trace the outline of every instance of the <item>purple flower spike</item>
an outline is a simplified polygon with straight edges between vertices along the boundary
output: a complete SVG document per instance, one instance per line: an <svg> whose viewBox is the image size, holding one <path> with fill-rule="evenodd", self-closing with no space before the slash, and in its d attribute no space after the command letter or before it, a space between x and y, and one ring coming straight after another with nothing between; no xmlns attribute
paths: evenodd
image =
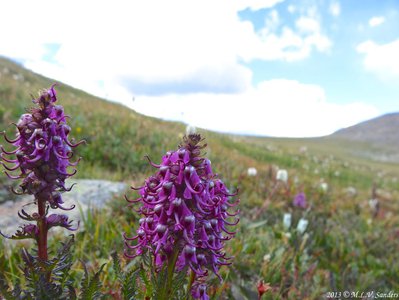
<svg viewBox="0 0 399 300"><path fill-rule="evenodd" d="M304 208L302 209L306 208L307 204L306 197L304 193L302 192L300 193L299 193L294 197L293 204L295 207Z"/></svg>
<svg viewBox="0 0 399 300"><path fill-rule="evenodd" d="M144 185L138 189L140 196L137 200L127 200L131 203L141 202L142 206L138 210L143 216L139 223L136 236L130 237L125 236L125 257L132 258L143 254L148 248L153 255L155 265L159 268L173 260L172 257L178 252L175 271L182 271L185 267L189 267L197 278L205 277L211 269L220 279L219 268L223 265L229 265L232 257L227 257L223 250L225 241L231 239L235 233L230 227L234 227L239 221L237 216L240 211L229 212L228 209L237 205L239 201L230 203L230 199L237 194L230 194L223 182L212 171L210 160L201 156L201 150L207 145L199 145L202 140L200 134L192 134L184 138L184 143L175 151L168 152L163 157L160 165L154 164L149 159L151 165L159 170L145 181ZM202 299L208 299L205 292L200 294Z"/></svg>
<svg viewBox="0 0 399 300"><path fill-rule="evenodd" d="M61 193L71 190L65 186L65 180L76 173L76 169L70 171L69 167L75 167L79 160L72 162L73 153L72 149L84 141L75 144L68 139L71 128L67 125L63 107L55 104L57 100L54 84L50 89L42 91L38 98L32 100L35 106L22 115L15 125L17 130L15 139L9 139L3 131L3 134L6 141L16 148L9 151L0 146L1 163L6 170L6 175L12 179L22 179L18 191L13 191L17 194L25 194L34 195L35 201L38 207L38 212L31 215L22 210L18 215L26 221L36 221L37 225L27 225L20 230L12 237L23 238L33 238L37 240L39 251L39 256L43 261L47 260L47 232L50 227L60 226L70 230L75 230L66 216L62 215L51 215L46 218L49 207L54 209L59 208L65 210L73 210L74 206L64 207ZM16 175L8 172L18 172Z"/></svg>
<svg viewBox="0 0 399 300"><path fill-rule="evenodd" d="M23 114L16 125L17 129L16 139L10 140L4 135L7 141L17 148L10 152L1 147L1 153L2 163L5 168L10 171L20 170L20 175L15 176L24 179L20 187L23 193L31 194L36 196L41 199L45 198L53 208L58 208L62 202L60 192L66 191L65 184L65 179L73 175L75 171L69 173L67 168L75 163L70 161L73 155L71 148L75 146L69 141L68 136L70 129L67 124L62 106L53 104L57 101L56 96L56 92L53 85L50 89L42 92L38 98L33 100L36 105L36 107L30 109L29 113ZM15 154L16 159L10 159L6 157ZM12 174L8 177L15 177Z"/></svg>

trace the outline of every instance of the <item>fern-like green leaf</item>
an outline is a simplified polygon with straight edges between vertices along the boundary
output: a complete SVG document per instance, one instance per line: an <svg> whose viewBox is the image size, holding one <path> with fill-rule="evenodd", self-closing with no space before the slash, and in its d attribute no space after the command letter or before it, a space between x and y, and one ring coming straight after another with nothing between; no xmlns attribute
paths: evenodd
<svg viewBox="0 0 399 300"><path fill-rule="evenodd" d="M167 273L167 269L165 265L156 275L154 274L151 275L152 279L153 277L153 282L155 282L154 287L154 292L153 290L154 295L154 299L159 299L162 295L162 294L165 284L166 283L168 274Z"/></svg>
<svg viewBox="0 0 399 300"><path fill-rule="evenodd" d="M71 248L74 243L74 236L72 235L70 240L66 243L62 243L62 245L59 249L57 253L56 257L48 262L47 270L52 273L52 280L55 281L66 294L70 295L70 293L72 282L70 278L70 271L72 264L72 259Z"/></svg>
<svg viewBox="0 0 399 300"><path fill-rule="evenodd" d="M68 242L62 244L55 257L49 260L44 263L37 258L39 257L29 254L26 250L22 249L22 256L24 263L23 270L27 283L24 292L25 297L21 299L37 299L50 300L57 299L59 300L76 299L76 295L72 286L72 281L70 278L70 269L72 265L72 258L70 249L74 241L73 236Z"/></svg>
<svg viewBox="0 0 399 300"><path fill-rule="evenodd" d="M7 300L11 300L15 299L11 291L9 291L9 287L5 278L3 274L1 272L0 275L0 296L5 297L3 298Z"/></svg>
<svg viewBox="0 0 399 300"><path fill-rule="evenodd" d="M187 283L187 267L176 274L175 275L172 282L172 291L171 295L172 299L183 299L187 297L187 295L185 295L184 285Z"/></svg>
<svg viewBox="0 0 399 300"><path fill-rule="evenodd" d="M84 270L85 274L82 280L81 287L81 291L82 289L79 299L82 300L90 300L99 299L102 297L102 293L100 291L102 285L100 281L100 275L105 265L104 263L101 267L99 271L94 274L93 278L90 278L86 265L83 263Z"/></svg>
<svg viewBox="0 0 399 300"><path fill-rule="evenodd" d="M125 274L124 279L122 285L122 291L123 299L126 300L131 300L136 299L137 291L137 277L139 273L139 269L135 269L130 271Z"/></svg>
<svg viewBox="0 0 399 300"><path fill-rule="evenodd" d="M113 268L118 279L120 283L123 283L124 279L125 276L124 276L121 265L120 260L116 251L113 251L111 254L111 256L113 260Z"/></svg>
<svg viewBox="0 0 399 300"><path fill-rule="evenodd" d="M152 285L151 280L148 279L148 275L145 270L142 264L141 264L138 271L139 278L140 278L142 283L143 283L145 288L145 292L144 295L149 298L152 298L153 294L153 283Z"/></svg>
<svg viewBox="0 0 399 300"><path fill-rule="evenodd" d="M139 267L126 272L123 271L121 265L120 260L116 251L111 253L113 261L113 268L118 280L121 285L121 294L124 300L131 300L136 299L137 293L137 277L139 273Z"/></svg>

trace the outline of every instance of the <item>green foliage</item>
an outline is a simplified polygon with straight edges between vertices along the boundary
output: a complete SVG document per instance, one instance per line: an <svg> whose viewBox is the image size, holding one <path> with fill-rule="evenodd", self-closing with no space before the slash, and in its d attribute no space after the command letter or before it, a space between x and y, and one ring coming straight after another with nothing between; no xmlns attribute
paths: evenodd
<svg viewBox="0 0 399 300"><path fill-rule="evenodd" d="M185 286L187 283L187 270L182 270L174 275L172 282L171 292L170 297L170 299L186 299L188 295L187 294L187 288L186 290Z"/></svg>
<svg viewBox="0 0 399 300"><path fill-rule="evenodd" d="M9 300L17 299L20 297L21 293L21 292L19 281L11 292L9 287L5 278L3 274L1 272L0 275L0 295L4 297L4 299Z"/></svg>
<svg viewBox="0 0 399 300"><path fill-rule="evenodd" d="M81 283L81 292L79 298L79 300L88 300L101 299L102 295L101 291L100 290L102 286L100 279L100 275L105 265L104 263L97 272L91 277L90 276L88 271L86 265L82 262L84 270L84 276Z"/></svg>
<svg viewBox="0 0 399 300"><path fill-rule="evenodd" d="M168 271L166 266L156 271L150 255L146 253L142 256L137 258L134 265L129 264L123 268L117 252L111 254L113 262L113 270L118 282L117 288L118 292L118 297L125 300L140 299L166 299L186 299L186 293L185 286L187 283L187 269L185 269L180 272L173 274L172 285L165 296L165 285L167 281Z"/></svg>
<svg viewBox="0 0 399 300"><path fill-rule="evenodd" d="M70 276L71 260L71 255L70 250L74 241L72 237L69 241L61 246L55 258L51 259L44 263L38 259L38 257L31 255L27 250L22 249L21 254L24 264L20 267L22 268L26 285L22 290L18 281L12 292L8 285L5 278L1 274L0 281L0 291L6 299L41 299L45 300L60 299L76 299L76 295L72 283Z"/></svg>
<svg viewBox="0 0 399 300"><path fill-rule="evenodd" d="M124 272L122 269L120 260L116 251L112 253L113 264L114 270L120 285L120 292L123 300L131 300L135 299L136 295L138 294L137 285L137 278L141 269L137 268Z"/></svg>

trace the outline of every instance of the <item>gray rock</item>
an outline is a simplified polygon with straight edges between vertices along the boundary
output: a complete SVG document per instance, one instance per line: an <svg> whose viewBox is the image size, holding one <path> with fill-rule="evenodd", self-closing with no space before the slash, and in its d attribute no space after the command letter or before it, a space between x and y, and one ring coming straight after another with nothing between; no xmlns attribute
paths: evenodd
<svg viewBox="0 0 399 300"><path fill-rule="evenodd" d="M63 198L64 202L63 206L67 208L76 205L75 209L68 211L50 209L49 214L55 213L68 215L69 218L75 221L81 220L81 210L84 214L89 209L101 209L105 208L107 203L114 199L119 199L123 202L123 195L128 186L126 183L120 182L113 182L105 180L97 180L81 179L79 180L71 180L67 182L67 186L76 183L72 190L63 194ZM26 212L34 212L36 208L33 202L33 196L28 195L26 196L18 197L17 201L7 201L4 203L0 204L0 229L4 234L9 235L13 234L20 225L27 223L17 216L18 211L23 208Z"/></svg>

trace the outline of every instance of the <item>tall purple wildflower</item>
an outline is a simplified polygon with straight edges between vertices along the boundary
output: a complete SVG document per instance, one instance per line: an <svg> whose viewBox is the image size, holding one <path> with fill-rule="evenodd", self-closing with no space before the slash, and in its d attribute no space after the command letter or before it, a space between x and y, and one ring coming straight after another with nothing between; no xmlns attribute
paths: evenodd
<svg viewBox="0 0 399 300"><path fill-rule="evenodd" d="M77 173L75 168L71 174L66 170L70 166L76 166L79 161L71 162L73 154L72 149L84 141L74 144L68 139L71 128L67 125L63 107L55 104L57 100L54 85L49 89L42 91L39 97L33 100L35 106L21 116L19 121L15 125L17 129L16 138L11 140L3 133L5 140L16 148L9 152L1 145L1 163L7 171L5 171L8 178L22 180L19 191L12 190L18 194L26 194L33 195L39 212L31 214L22 209L18 214L24 221L35 221L37 225L31 224L25 225L9 238L14 239L34 238L37 242L39 259L47 260L47 232L51 227L60 226L70 230L76 230L72 226L66 215L53 214L47 217L49 207L65 210L73 209L74 205L67 208L63 206L62 192L69 191L73 187L67 188L65 184L65 179ZM15 175L8 173L19 170L21 174Z"/></svg>
<svg viewBox="0 0 399 300"><path fill-rule="evenodd" d="M220 280L219 270L221 266L231 264L231 257L226 256L223 250L224 242L232 238L235 233L227 227L238 224L238 210L233 213L229 212L229 207L237 206L238 200L232 203L228 200L237 194L230 194L222 181L213 173L210 160L201 156L201 150L207 145L199 145L202 140L200 134L190 134L176 151L168 152L163 157L160 166L149 161L158 171L147 179L142 187L138 188L140 196L134 200L126 199L133 204L138 202L143 205L137 210L142 216L135 236L129 237L124 234L125 242L125 257L132 258L141 255L148 250L154 257L154 263L159 270L165 263L175 271L182 271L187 267L192 270L192 277L196 279L203 278L208 275L208 270L213 271ZM201 293L195 289L192 295L204 295L205 287L201 284Z"/></svg>

